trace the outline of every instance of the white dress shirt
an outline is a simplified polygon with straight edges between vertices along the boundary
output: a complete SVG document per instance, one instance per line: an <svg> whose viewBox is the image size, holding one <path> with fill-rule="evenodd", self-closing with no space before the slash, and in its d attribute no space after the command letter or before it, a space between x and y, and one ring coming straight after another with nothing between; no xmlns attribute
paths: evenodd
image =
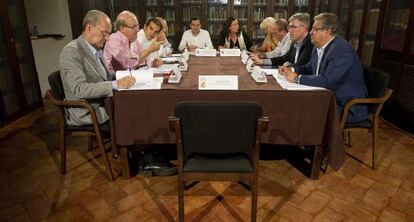
<svg viewBox="0 0 414 222"><path fill-rule="evenodd" d="M272 65L271 58L279 57L284 55L289 51L291 44L290 34L288 32L283 39L279 42L277 46L273 51L266 53L265 52L266 59L263 60L265 65Z"/></svg>
<svg viewBox="0 0 414 222"><path fill-rule="evenodd" d="M191 29L184 32L180 43L178 48L180 52L181 51L182 51L188 47L188 46L193 45L197 46L199 48L208 48L213 49L213 47L210 36L209 32L203 29L200 29L200 31L197 35L193 35Z"/></svg>
<svg viewBox="0 0 414 222"><path fill-rule="evenodd" d="M320 65L324 52L324 51L327 46L334 38L334 37L332 38L324 45L320 48L316 48L318 57L317 66L315 75L319 75L319 71Z"/></svg>

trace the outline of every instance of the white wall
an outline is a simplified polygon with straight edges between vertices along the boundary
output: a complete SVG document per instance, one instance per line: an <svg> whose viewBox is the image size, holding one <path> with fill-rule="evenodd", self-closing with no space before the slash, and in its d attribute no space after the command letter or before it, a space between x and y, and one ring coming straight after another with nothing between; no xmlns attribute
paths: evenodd
<svg viewBox="0 0 414 222"><path fill-rule="evenodd" d="M71 28L68 4L67 0L25 0L26 13L29 27L31 31L36 24L39 34L62 34L66 36L63 40L56 40L52 38L36 39L32 40L33 51L42 95L44 96L47 90L50 88L47 79L48 75L52 72L59 69L59 55L61 50L66 44L72 40L72 32Z"/></svg>

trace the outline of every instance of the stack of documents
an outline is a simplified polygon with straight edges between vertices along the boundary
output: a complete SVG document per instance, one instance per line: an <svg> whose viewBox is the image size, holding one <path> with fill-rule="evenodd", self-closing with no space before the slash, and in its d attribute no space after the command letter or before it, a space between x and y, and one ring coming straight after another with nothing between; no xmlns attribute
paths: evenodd
<svg viewBox="0 0 414 222"><path fill-rule="evenodd" d="M118 89L119 91L126 90L144 90L157 89L161 89L161 85L163 81L163 77L158 77L154 78L153 74L153 70L147 69L149 70L134 70L130 71L126 70L116 72L116 80L118 80L126 76L134 76L136 81L134 85L131 88L127 89Z"/></svg>
<svg viewBox="0 0 414 222"><path fill-rule="evenodd" d="M273 74L274 77L278 83L283 89L290 90L326 90L325 88L319 87L310 86L294 83L287 81L285 77L279 74Z"/></svg>

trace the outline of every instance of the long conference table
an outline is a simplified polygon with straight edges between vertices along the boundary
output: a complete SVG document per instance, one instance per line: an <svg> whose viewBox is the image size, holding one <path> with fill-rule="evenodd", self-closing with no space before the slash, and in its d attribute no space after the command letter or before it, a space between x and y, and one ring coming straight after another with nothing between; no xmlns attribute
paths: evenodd
<svg viewBox="0 0 414 222"><path fill-rule="evenodd" d="M327 151L328 163L334 170L338 170L345 160L345 156L343 140L339 125L339 118L334 93L328 90L298 91L284 90L271 75L267 77L267 83L257 83L253 80L239 57L200 57L190 56L188 71L184 72L180 84L168 84L166 78L162 86L162 90L139 90L119 91L114 93L111 113L114 144L121 146L121 156L122 174L125 179L131 177L128 153L128 147L141 144L175 144L175 135L169 131L168 117L173 115L176 104L181 101L254 101L263 106L264 116L270 117L269 130L262 135L262 144L277 144L306 145L315 147L315 154L312 160L311 178L315 179L319 177L323 146ZM198 75L238 75L238 90L198 90Z"/></svg>

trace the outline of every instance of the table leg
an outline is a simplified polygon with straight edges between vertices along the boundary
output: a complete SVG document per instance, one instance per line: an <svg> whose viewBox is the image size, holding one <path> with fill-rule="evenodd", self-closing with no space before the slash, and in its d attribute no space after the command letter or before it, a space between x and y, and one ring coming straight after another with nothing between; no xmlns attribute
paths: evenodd
<svg viewBox="0 0 414 222"><path fill-rule="evenodd" d="M129 179L131 176L129 160L128 154L128 150L126 146L121 146L120 152L120 156L122 171L122 175L123 179Z"/></svg>
<svg viewBox="0 0 414 222"><path fill-rule="evenodd" d="M313 179L318 179L319 177L320 169L322 161L323 146L321 145L318 145L314 146L314 153L313 158L311 164L312 164L311 169L311 173L310 178Z"/></svg>

